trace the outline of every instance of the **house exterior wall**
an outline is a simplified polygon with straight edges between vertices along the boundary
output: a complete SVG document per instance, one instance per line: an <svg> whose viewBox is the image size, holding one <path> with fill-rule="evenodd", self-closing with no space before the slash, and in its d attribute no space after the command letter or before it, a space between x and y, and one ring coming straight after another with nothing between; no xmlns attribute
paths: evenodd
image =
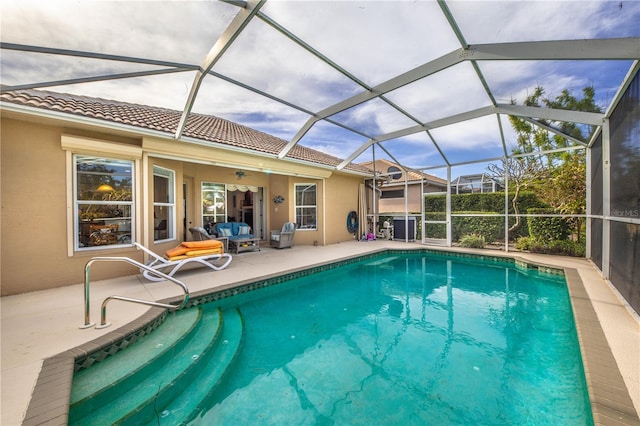
<svg viewBox="0 0 640 426"><path fill-rule="evenodd" d="M91 257L96 256L96 251L79 253L68 256L68 239L72 232L67 229L67 182L66 153L61 147L61 136L66 129L56 126L25 122L2 118L1 125L1 190L2 196L1 231L1 296L81 283L84 279L84 266ZM104 279L134 273L135 269L127 264L95 264L91 271L93 279ZM138 260L143 258L134 248L108 250L109 255L125 256Z"/></svg>
<svg viewBox="0 0 640 426"><path fill-rule="evenodd" d="M296 177L288 177L288 198L290 201L287 207L290 220L287 221L295 222L296 215L295 210L295 184L316 184L317 220L317 229L298 229L295 234L294 239L294 244L299 245L313 245L316 240L319 245L325 245L324 235L324 231L323 227L325 222L324 214L324 185L322 179L315 179Z"/></svg>
<svg viewBox="0 0 640 426"><path fill-rule="evenodd" d="M358 187L363 177L298 163L286 163L241 152L235 153L211 147L195 146L178 142L98 130L83 124L75 127L68 122L44 121L3 115L1 122L0 156L1 226L0 290L2 296L83 283L85 264L94 256L122 256L143 262L143 253L132 246L100 247L94 250L74 251L73 194L72 164L69 148L64 149L61 141L70 135L80 141L87 137L97 141L96 146L130 147L143 153L136 163L134 191L135 217L135 240L159 254L178 244L185 234L183 203L183 182L187 182L187 227L202 225L201 182L238 183L234 171L250 165L262 164L265 169L318 177L304 178L270 172L249 171L240 183L264 188L265 218L264 238L268 240L270 229L280 229L285 221L295 221L294 184L299 183L317 183L317 229L296 231L295 245L331 244L352 239L345 226L347 212L357 209ZM176 238L157 245L153 243L153 165L175 171ZM91 268L91 280L100 280L139 273L136 267L120 262L95 262ZM214 159L224 159L226 165L238 164L237 169L201 163ZM277 206L272 200L277 195L282 195L286 200ZM110 154L91 151L87 153L111 158Z"/></svg>
<svg viewBox="0 0 640 426"><path fill-rule="evenodd" d="M275 175L271 174L269 180L268 189L265 195L266 214L270 219L270 226L267 230L267 238L271 230L276 231L280 231L285 222L294 222L293 206L294 204L293 192L290 190L289 177L281 175ZM273 198L279 195L283 197L284 201L279 204L273 203ZM294 235L294 244L298 243L299 239L299 235Z"/></svg>
<svg viewBox="0 0 640 426"><path fill-rule="evenodd" d="M405 212L405 198L383 198L379 200L379 214ZM408 212L411 213L421 212L421 200L422 196L421 189L421 184L408 184ZM383 190L391 190L395 189L404 191L404 185L383 187ZM432 186L427 186L424 192L436 192L440 189Z"/></svg>
<svg viewBox="0 0 640 426"><path fill-rule="evenodd" d="M354 211L358 212L358 194L359 188L358 184L362 183L362 179L355 178L350 176L334 174L331 179L326 179L326 206L325 210L326 222L326 244L333 244L346 241L351 241L355 238L348 230L346 225L349 212Z"/></svg>

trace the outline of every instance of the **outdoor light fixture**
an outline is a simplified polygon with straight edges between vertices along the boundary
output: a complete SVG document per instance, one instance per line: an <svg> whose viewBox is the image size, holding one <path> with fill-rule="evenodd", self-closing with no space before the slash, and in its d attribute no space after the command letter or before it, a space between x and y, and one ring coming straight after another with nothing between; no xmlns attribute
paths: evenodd
<svg viewBox="0 0 640 426"><path fill-rule="evenodd" d="M279 195L273 198L273 202L276 204L279 204L285 201L284 197L283 197Z"/></svg>

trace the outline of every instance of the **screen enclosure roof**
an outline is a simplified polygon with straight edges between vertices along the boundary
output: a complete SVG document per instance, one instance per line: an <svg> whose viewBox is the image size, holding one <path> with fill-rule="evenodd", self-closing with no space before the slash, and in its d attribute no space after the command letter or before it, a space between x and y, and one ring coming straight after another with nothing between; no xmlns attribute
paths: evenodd
<svg viewBox="0 0 640 426"><path fill-rule="evenodd" d="M283 158L298 144L345 159L335 168L382 158L415 170L489 162L509 155L517 140L507 117L512 114L554 132L563 121L598 127L637 68L640 55L640 1L219 1L99 2L7 0L1 4L1 65L2 91L35 88L180 110L182 118L174 133L179 141L190 113L214 115L271 134L287 142L277 156ZM540 86L553 99L565 90L580 98L585 87L593 87L601 113L583 112L523 106L524 99ZM570 146L587 147L590 141L568 138Z"/></svg>

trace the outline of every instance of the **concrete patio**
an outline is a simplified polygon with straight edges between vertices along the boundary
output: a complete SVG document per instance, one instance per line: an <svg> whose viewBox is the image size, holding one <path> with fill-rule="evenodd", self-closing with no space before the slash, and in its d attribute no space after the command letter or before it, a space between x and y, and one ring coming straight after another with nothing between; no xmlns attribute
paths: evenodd
<svg viewBox="0 0 640 426"><path fill-rule="evenodd" d="M7 426L20 425L23 420L44 359L76 347L113 331L144 314L149 308L142 305L113 301L108 304L107 320L114 325L104 329L80 329L84 319L83 284L77 284L55 289L5 297L1 301L1 424ZM640 408L640 323L637 315L626 306L612 289L599 275L590 262L584 259L517 253L508 253L513 257L540 264L571 269L581 279L616 364L609 367L619 371L633 403L636 418ZM377 240L366 242L349 242L323 247L299 246L281 251L265 247L261 252L250 252L237 255L227 269L215 272L205 269L198 269L178 274L179 279L186 283L192 293L213 290L219 287L280 273L322 264L387 248L396 249L418 249L426 247L419 244ZM156 283L147 281L139 275L91 283L91 310L93 322L99 322L100 304L105 298L114 294L136 298L157 300L180 295L180 289L166 282ZM501 256L506 253L492 250L472 250L473 253ZM589 332L592 325L578 324L578 334ZM597 418L595 423L610 424L606 419ZM444 250L463 251L459 249L438 248ZM626 424L624 420L615 424Z"/></svg>

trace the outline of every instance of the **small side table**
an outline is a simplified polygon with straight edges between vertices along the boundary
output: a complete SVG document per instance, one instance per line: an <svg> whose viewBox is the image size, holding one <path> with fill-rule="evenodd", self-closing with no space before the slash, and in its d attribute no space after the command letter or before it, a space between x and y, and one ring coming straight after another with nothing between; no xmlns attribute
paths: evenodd
<svg viewBox="0 0 640 426"><path fill-rule="evenodd" d="M259 244L259 238L245 238L243 239L235 239L229 241L231 248L231 250L238 254L242 252L255 250L260 251Z"/></svg>

